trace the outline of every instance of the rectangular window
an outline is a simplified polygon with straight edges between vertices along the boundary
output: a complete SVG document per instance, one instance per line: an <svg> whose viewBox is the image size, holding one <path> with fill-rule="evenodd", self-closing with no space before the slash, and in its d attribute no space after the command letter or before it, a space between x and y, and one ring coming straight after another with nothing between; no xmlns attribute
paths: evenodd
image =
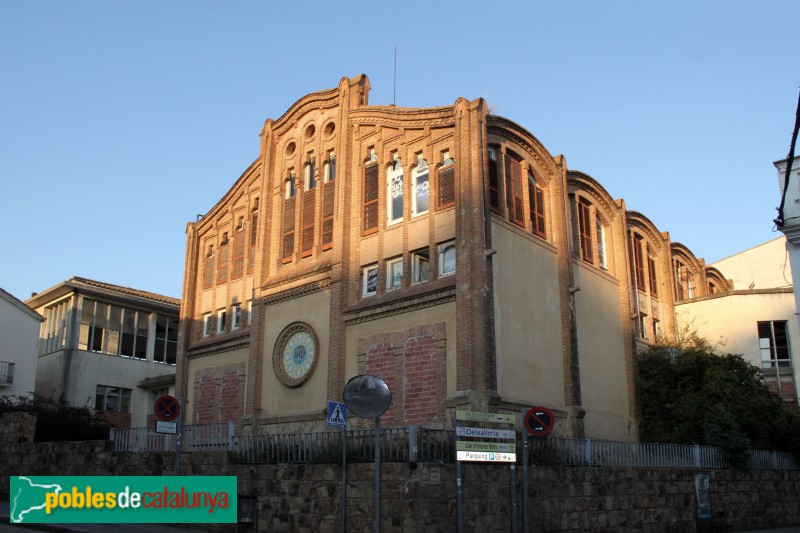
<svg viewBox="0 0 800 533"><path fill-rule="evenodd" d="M255 204L251 212L250 229L249 250L247 270L247 274L252 274L254 270L256 250L256 246L258 231L258 209L259 199L255 198Z"/></svg>
<svg viewBox="0 0 800 533"><path fill-rule="evenodd" d="M136 311L136 335L134 351L134 357L141 359L147 359L147 349L149 334L149 313L141 311Z"/></svg>
<svg viewBox="0 0 800 533"><path fill-rule="evenodd" d="M424 282L428 280L429 262L429 248L424 248L411 253L412 271L412 278L411 283L414 284Z"/></svg>
<svg viewBox="0 0 800 533"><path fill-rule="evenodd" d="M761 356L761 365L765 383L772 392L776 394L784 401L794 404L797 400L791 351L789 341L788 321L765 321L757 323L759 340L759 348Z"/></svg>
<svg viewBox="0 0 800 533"><path fill-rule="evenodd" d="M521 176L521 160L514 152L507 151L505 161L505 170L506 200L509 220L514 223L524 227L525 223L523 215L522 189Z"/></svg>
<svg viewBox="0 0 800 533"><path fill-rule="evenodd" d="M456 270L456 248L454 240L439 245L438 250L439 274L440 277L454 274Z"/></svg>
<svg viewBox="0 0 800 533"><path fill-rule="evenodd" d="M120 351L120 355L128 357L135 357L136 330L135 328L136 322L136 312L129 309L123 309L122 340Z"/></svg>
<svg viewBox="0 0 800 533"><path fill-rule="evenodd" d="M132 390L117 387L113 387L102 385L97 385L96 392L95 411L103 411L125 413L130 412Z"/></svg>
<svg viewBox="0 0 800 533"><path fill-rule="evenodd" d="M658 340L659 330L659 320L655 319L652 320L653 340Z"/></svg>
<svg viewBox="0 0 800 533"><path fill-rule="evenodd" d="M455 169L454 162L447 151L443 155L443 166L437 170L437 208L440 209L455 205Z"/></svg>
<svg viewBox="0 0 800 533"><path fill-rule="evenodd" d="M223 237L219 247L217 270L217 284L227 283L228 279L228 268L230 243L227 232L223 233Z"/></svg>
<svg viewBox="0 0 800 533"><path fill-rule="evenodd" d="M308 159L308 163L305 168L305 184L304 191L307 191L315 189L317 184L316 171L315 157L311 154L309 154Z"/></svg>
<svg viewBox="0 0 800 533"><path fill-rule="evenodd" d="M488 148L489 192L490 207L496 210L500 210L500 205L499 201L500 197L499 182L497 158L497 152L495 148Z"/></svg>
<svg viewBox="0 0 800 533"><path fill-rule="evenodd" d="M605 233L604 227L600 217L596 215L596 222L597 244L598 259L599 265L602 269L607 270L606 250Z"/></svg>
<svg viewBox="0 0 800 533"><path fill-rule="evenodd" d="M647 332L648 332L646 324L646 314L642 313L640 313L639 318L639 329L640 335L643 339L647 339Z"/></svg>
<svg viewBox="0 0 800 533"><path fill-rule="evenodd" d="M296 179L295 175L294 170L290 170L288 176L285 181L284 185L284 189L285 199L289 199L295 197L297 192Z"/></svg>
<svg viewBox="0 0 800 533"><path fill-rule="evenodd" d="M217 323L216 334L220 334L224 332L226 324L226 310L222 309L217 311Z"/></svg>
<svg viewBox="0 0 800 533"><path fill-rule="evenodd" d="M646 245L648 268L648 277L649 281L650 293L653 298L658 298L658 289L656 273L656 264L655 257L654 259L649 243Z"/></svg>
<svg viewBox="0 0 800 533"><path fill-rule="evenodd" d="M363 296L371 296L377 294L378 278L378 265L372 265L363 268L362 275L362 292Z"/></svg>
<svg viewBox="0 0 800 533"><path fill-rule="evenodd" d="M242 277L244 273L246 235L244 228L244 221L243 217L239 217L239 222L234 234L233 272L231 279L238 279Z"/></svg>
<svg viewBox="0 0 800 533"><path fill-rule="evenodd" d="M633 233L633 253L634 273L636 281L636 289L643 292L645 291L645 277L643 255L643 238L640 234Z"/></svg>
<svg viewBox="0 0 800 533"><path fill-rule="evenodd" d="M288 263L292 261L294 253L294 241L295 219L295 197L287 198L284 203L283 224L282 257L283 263Z"/></svg>
<svg viewBox="0 0 800 533"><path fill-rule="evenodd" d="M404 184L402 160L395 154L391 167L387 172L387 220L388 224L392 224L403 221Z"/></svg>
<svg viewBox="0 0 800 533"><path fill-rule="evenodd" d="M429 208L430 191L429 184L429 169L426 161L420 153L417 157L417 164L414 170L412 178L413 198L412 212L414 216L423 214L428 212Z"/></svg>
<svg viewBox="0 0 800 533"><path fill-rule="evenodd" d="M577 204L579 228L581 256L583 260L593 264L593 254L591 228L591 205L581 197Z"/></svg>
<svg viewBox="0 0 800 533"><path fill-rule="evenodd" d="M544 195L542 190L537 183L533 172L529 169L528 174L529 214L531 222L532 232L537 235L544 238L546 237L545 226L544 203Z"/></svg>
<svg viewBox="0 0 800 533"><path fill-rule="evenodd" d="M205 313L203 316L203 337L207 337L211 335L212 331L212 317L211 313Z"/></svg>
<svg viewBox="0 0 800 533"><path fill-rule="evenodd" d="M231 326L232 330L236 330L240 329L241 325L242 313L241 304L234 304L232 307L232 321Z"/></svg>
<svg viewBox="0 0 800 533"><path fill-rule="evenodd" d="M175 364L177 351L178 320L173 317L157 314L156 319L155 340L153 361L169 364Z"/></svg>
<svg viewBox="0 0 800 533"><path fill-rule="evenodd" d="M371 160L364 168L363 198L362 213L363 234L369 234L378 230L378 207L379 187L378 164L373 150L371 153Z"/></svg>
<svg viewBox="0 0 800 533"><path fill-rule="evenodd" d="M387 261L387 290L396 289L401 288L403 277L403 258L401 257Z"/></svg>
<svg viewBox="0 0 800 533"><path fill-rule="evenodd" d="M208 289L213 287L214 281L214 252L213 245L209 245L207 253L205 257L205 271L203 287L204 289Z"/></svg>

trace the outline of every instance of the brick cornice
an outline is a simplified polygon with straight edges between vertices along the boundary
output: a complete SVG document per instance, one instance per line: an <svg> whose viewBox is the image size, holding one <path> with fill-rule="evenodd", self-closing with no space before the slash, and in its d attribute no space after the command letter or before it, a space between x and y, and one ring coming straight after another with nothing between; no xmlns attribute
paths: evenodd
<svg viewBox="0 0 800 533"><path fill-rule="evenodd" d="M240 337L230 340L192 348L187 351L187 359L193 359L223 353L227 353L238 349L247 348L250 343L250 337L249 336Z"/></svg>
<svg viewBox="0 0 800 533"><path fill-rule="evenodd" d="M437 292L424 294L416 297L391 301L384 304L367 307L363 307L347 310L343 313L343 320L346 325L350 325L383 318L397 314L439 305L457 300L455 287L451 285L445 289Z"/></svg>

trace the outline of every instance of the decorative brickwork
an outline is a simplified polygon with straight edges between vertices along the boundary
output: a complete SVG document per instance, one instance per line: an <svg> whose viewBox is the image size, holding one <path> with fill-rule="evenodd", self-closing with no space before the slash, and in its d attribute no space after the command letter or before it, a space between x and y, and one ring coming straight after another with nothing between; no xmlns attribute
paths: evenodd
<svg viewBox="0 0 800 533"><path fill-rule="evenodd" d="M417 326L405 330L386 333L359 340L359 373L374 375L384 380L392 393L392 403L381 419L382 426L413 425L444 422L444 401L446 397L446 332L444 323Z"/></svg>
<svg viewBox="0 0 800 533"><path fill-rule="evenodd" d="M230 420L239 421L243 413L244 386L245 374L245 363L236 363L200 370L195 373L194 384L194 398L193 423L224 422Z"/></svg>

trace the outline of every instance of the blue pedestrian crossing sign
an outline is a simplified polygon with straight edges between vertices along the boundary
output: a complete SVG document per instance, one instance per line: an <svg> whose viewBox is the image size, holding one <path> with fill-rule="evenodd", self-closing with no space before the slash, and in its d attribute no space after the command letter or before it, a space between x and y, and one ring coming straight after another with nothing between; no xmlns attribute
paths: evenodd
<svg viewBox="0 0 800 533"><path fill-rule="evenodd" d="M337 428L347 428L347 408L344 402L328 401L327 416L327 426Z"/></svg>

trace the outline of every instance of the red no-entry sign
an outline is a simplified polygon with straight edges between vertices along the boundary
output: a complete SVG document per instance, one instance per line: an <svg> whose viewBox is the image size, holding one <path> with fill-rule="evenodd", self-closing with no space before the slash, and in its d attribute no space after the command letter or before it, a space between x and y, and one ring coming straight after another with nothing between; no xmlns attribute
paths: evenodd
<svg viewBox="0 0 800 533"><path fill-rule="evenodd" d="M528 432L534 436L543 437L547 435L552 431L555 421L555 417L551 410L545 407L537 406L527 410L524 419L524 424Z"/></svg>
<svg viewBox="0 0 800 533"><path fill-rule="evenodd" d="M180 404L177 398L169 395L160 396L155 402L154 409L156 415L160 420L167 421L173 421L180 415Z"/></svg>

